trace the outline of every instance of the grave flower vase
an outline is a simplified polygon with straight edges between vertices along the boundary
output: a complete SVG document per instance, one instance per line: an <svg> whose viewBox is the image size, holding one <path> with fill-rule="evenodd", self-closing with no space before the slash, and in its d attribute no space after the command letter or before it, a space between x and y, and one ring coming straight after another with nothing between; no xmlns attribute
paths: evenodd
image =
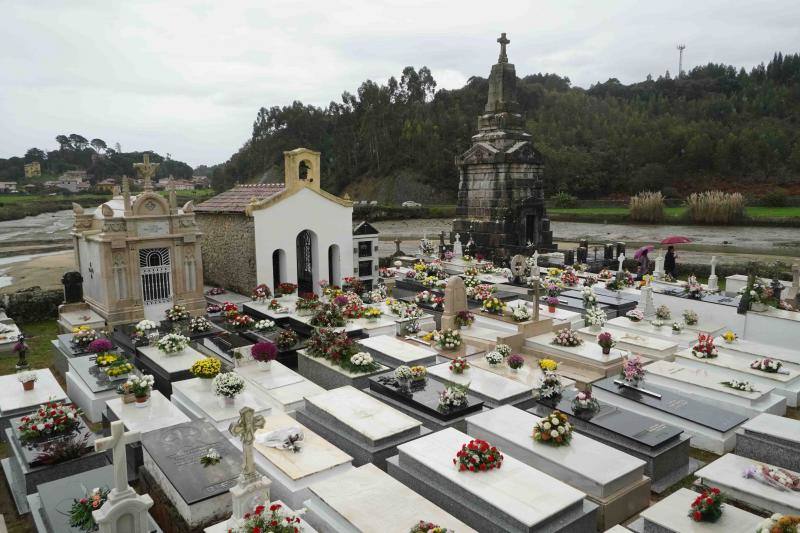
<svg viewBox="0 0 800 533"><path fill-rule="evenodd" d="M148 406L149 404L150 394L145 394L147 395L136 395L135 398L135 407L140 408L144 408Z"/></svg>
<svg viewBox="0 0 800 533"><path fill-rule="evenodd" d="M548 305L548 312L551 313L555 313L556 309L556 306L554 305Z"/></svg>
<svg viewBox="0 0 800 533"><path fill-rule="evenodd" d="M219 402L222 407L231 407L235 406L236 399L235 397L221 396L220 397Z"/></svg>
<svg viewBox="0 0 800 533"><path fill-rule="evenodd" d="M611 347L609 346L602 346L602 354L605 355L609 355L610 353Z"/></svg>
<svg viewBox="0 0 800 533"><path fill-rule="evenodd" d="M590 325L590 330L594 332L598 332L601 330L601 326L598 324L594 324Z"/></svg>
<svg viewBox="0 0 800 533"><path fill-rule="evenodd" d="M30 380L32 381L23 382L22 384L23 388L25 391L29 391L33 390L35 385L35 380Z"/></svg>
<svg viewBox="0 0 800 533"><path fill-rule="evenodd" d="M272 368L272 360L267 360L269 361L259 361L259 365L262 371L270 371Z"/></svg>
<svg viewBox="0 0 800 533"><path fill-rule="evenodd" d="M137 400L134 394L130 393L131 394L124 394L122 397L122 402L126 404L133 403Z"/></svg>

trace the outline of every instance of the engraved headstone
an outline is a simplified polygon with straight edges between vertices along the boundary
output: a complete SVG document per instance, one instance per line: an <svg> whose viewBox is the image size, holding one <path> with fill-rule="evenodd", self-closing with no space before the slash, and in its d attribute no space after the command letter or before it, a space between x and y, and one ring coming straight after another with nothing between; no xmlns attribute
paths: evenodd
<svg viewBox="0 0 800 533"><path fill-rule="evenodd" d="M454 256L455 258L459 258L463 256L463 249L462 244L460 240L460 234L456 233L455 236L455 241L453 245L453 250Z"/></svg>
<svg viewBox="0 0 800 533"><path fill-rule="evenodd" d="M64 287L64 302L68 304L71 303L79 303L83 301L83 287L82 289L83 278L80 272L72 271L64 274L62 278L62 283Z"/></svg>
<svg viewBox="0 0 800 533"><path fill-rule="evenodd" d="M641 307L645 317L652 317L655 313L655 307L653 297L653 289L651 285L646 285L641 288L641 296L639 304Z"/></svg>
<svg viewBox="0 0 800 533"><path fill-rule="evenodd" d="M455 319L459 312L467 311L468 307L467 303L466 288L463 279L458 276L452 276L447 282L444 292L444 311L441 320L441 327L444 329L450 329L455 328Z"/></svg>
<svg viewBox="0 0 800 533"><path fill-rule="evenodd" d="M664 266L665 258L662 250L659 250L659 253L655 260L654 278L658 279L662 279L665 273L664 270Z"/></svg>

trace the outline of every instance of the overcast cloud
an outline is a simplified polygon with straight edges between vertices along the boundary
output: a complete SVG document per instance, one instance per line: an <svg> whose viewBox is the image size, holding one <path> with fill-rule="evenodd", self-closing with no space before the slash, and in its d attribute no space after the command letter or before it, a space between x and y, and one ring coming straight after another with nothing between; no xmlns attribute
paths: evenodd
<svg viewBox="0 0 800 533"><path fill-rule="evenodd" d="M800 4L799 0L638 2L632 1L417 1L388 2L379 0L343 2L275 1L96 1L0 0L0 158L23 154L30 146L53 150L57 133L76 133L122 145L123 150L153 150L196 165L223 162L247 140L258 108L289 104L294 100L324 106L369 78L381 83L407 66L429 66L440 88L458 88L472 75L486 76L497 57L499 32L509 33L509 56L520 76L538 72L555 72L584 87L614 77L626 83L677 70L677 42L686 43L684 69L714 61L748 68L770 59L775 51L797 52L800 41Z"/></svg>

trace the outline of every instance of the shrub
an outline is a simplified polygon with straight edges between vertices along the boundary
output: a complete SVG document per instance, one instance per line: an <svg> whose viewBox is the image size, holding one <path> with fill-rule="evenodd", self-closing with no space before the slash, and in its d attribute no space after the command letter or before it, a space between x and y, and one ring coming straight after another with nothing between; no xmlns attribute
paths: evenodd
<svg viewBox="0 0 800 533"><path fill-rule="evenodd" d="M686 200L690 220L695 223L714 224L730 224L744 219L745 213L745 199L740 193L727 193L720 191L706 191L701 193L693 193Z"/></svg>
<svg viewBox="0 0 800 533"><path fill-rule="evenodd" d="M643 191L631 197L629 205L630 218L632 221L652 223L661 222L664 218L664 197L661 192Z"/></svg>
<svg viewBox="0 0 800 533"><path fill-rule="evenodd" d="M578 205L577 198L564 191L560 191L551 198L551 199L555 208L574 208Z"/></svg>
<svg viewBox="0 0 800 533"><path fill-rule="evenodd" d="M771 207L782 207L786 206L787 202L787 191L781 188L776 188L761 197L761 201L764 206Z"/></svg>

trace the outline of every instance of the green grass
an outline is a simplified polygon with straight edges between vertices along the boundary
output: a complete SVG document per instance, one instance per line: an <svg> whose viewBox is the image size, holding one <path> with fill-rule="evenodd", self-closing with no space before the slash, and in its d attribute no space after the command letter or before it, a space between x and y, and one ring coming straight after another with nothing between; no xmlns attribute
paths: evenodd
<svg viewBox="0 0 800 533"><path fill-rule="evenodd" d="M598 220L605 218L610 222L621 222L626 220L629 213L628 207L584 207L580 208L548 208L548 213L557 216L556 220L568 220L572 217L577 221L593 219ZM800 207L746 207L746 215L754 220L795 219L800 219ZM669 207L665 210L665 222L677 222L683 220L686 212L686 207Z"/></svg>

